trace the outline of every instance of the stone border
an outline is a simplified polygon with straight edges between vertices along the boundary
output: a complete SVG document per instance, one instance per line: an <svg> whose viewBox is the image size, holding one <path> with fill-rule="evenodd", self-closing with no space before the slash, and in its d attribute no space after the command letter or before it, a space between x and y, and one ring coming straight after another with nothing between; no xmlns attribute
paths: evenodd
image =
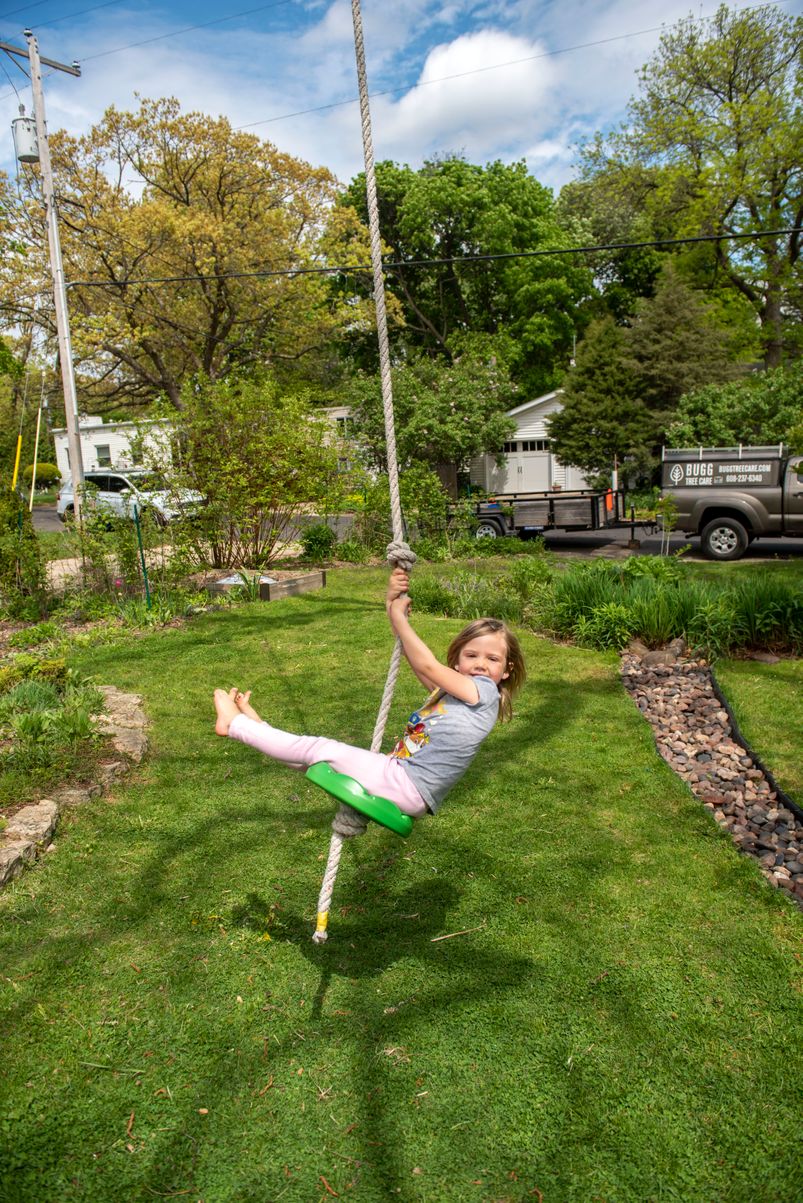
<svg viewBox="0 0 803 1203"><path fill-rule="evenodd" d="M53 796L21 809L10 818L7 826L0 834L0 887L19 875L25 866L35 861L39 853L50 848L61 811L84 802L103 793L133 764L139 764L147 751L148 741L145 732L147 722L140 695L124 693L113 686L99 686L105 698L106 711L95 719L98 731L110 738L114 750L126 759L106 763L100 766L100 780L85 788L64 788L55 792Z"/></svg>
<svg viewBox="0 0 803 1203"><path fill-rule="evenodd" d="M653 728L658 752L742 851L757 860L768 883L785 891L803 908L803 810L780 789L743 738L706 660L685 654L683 640L675 640L668 648L650 651L636 640L622 656L622 681L636 705Z"/></svg>

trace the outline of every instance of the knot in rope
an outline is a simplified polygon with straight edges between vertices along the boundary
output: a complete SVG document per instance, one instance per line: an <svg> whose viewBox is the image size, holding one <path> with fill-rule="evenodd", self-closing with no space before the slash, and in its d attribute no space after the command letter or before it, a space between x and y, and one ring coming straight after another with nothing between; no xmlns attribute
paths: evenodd
<svg viewBox="0 0 803 1203"><path fill-rule="evenodd" d="M341 804L332 821L332 831L343 839L353 838L364 834L367 828L367 819L357 811L345 804Z"/></svg>
<svg viewBox="0 0 803 1203"><path fill-rule="evenodd" d="M388 561L394 568L398 567L409 573L412 569L417 559L416 555L404 540L393 540L387 547L386 553Z"/></svg>

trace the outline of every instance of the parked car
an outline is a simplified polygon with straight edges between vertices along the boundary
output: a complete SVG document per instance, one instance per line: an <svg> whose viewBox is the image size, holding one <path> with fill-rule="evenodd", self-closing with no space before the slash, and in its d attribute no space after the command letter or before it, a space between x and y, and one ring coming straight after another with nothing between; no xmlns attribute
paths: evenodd
<svg viewBox="0 0 803 1203"><path fill-rule="evenodd" d="M140 514L150 512L161 526L200 508L204 499L200 493L186 489L168 489L163 477L153 471L132 469L123 471L107 470L95 470L85 473L85 486L84 505L89 509L104 511L118 516L133 518L135 505ZM74 495L72 483L68 480L61 488L57 501L57 514L64 523L74 517Z"/></svg>

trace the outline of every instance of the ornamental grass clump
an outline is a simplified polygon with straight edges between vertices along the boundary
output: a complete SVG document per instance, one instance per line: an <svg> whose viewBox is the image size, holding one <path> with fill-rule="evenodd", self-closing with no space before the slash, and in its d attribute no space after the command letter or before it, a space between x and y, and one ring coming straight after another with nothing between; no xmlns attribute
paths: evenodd
<svg viewBox="0 0 803 1203"><path fill-rule="evenodd" d="M547 561L536 559L519 560L494 579L459 571L446 580L432 578L416 584L416 603L419 608L468 619L484 612L521 622L536 630L592 648L621 650L635 637L654 649L680 637L711 657L751 649L799 653L803 646L803 599L796 584L769 573L757 573L739 581L695 577L689 566L675 557L639 557L620 564L601 560L558 572Z"/></svg>

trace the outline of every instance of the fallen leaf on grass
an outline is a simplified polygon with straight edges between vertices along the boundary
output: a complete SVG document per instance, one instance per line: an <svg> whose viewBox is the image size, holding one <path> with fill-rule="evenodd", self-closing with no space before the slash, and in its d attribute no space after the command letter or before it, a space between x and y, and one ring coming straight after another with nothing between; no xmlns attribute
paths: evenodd
<svg viewBox="0 0 803 1203"><path fill-rule="evenodd" d="M126 1130L126 1135L130 1138L131 1136L135 1118L135 1113L136 1112L132 1111L129 1118Z"/></svg>
<svg viewBox="0 0 803 1203"><path fill-rule="evenodd" d="M320 1175L320 1179L323 1184L325 1189L331 1196L335 1197L339 1197L338 1193L333 1189L327 1180L323 1175Z"/></svg>

